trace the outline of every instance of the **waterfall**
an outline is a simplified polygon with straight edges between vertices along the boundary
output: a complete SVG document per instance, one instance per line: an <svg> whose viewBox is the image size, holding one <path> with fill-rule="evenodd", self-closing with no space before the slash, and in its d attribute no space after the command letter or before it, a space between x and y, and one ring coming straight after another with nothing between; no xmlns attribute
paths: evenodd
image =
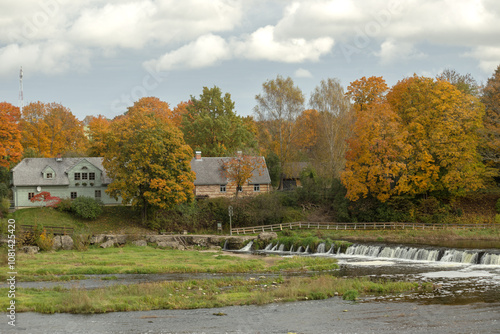
<svg viewBox="0 0 500 334"><path fill-rule="evenodd" d="M285 245L284 244L280 244L279 249L278 248L279 252L283 252L284 250Z"/></svg>
<svg viewBox="0 0 500 334"><path fill-rule="evenodd" d="M229 239L226 239L223 247L223 250L227 250L228 240Z"/></svg>
<svg viewBox="0 0 500 334"><path fill-rule="evenodd" d="M355 244L347 248L345 255L354 256L359 256L383 258L388 258L419 261L440 262L449 262L470 264L500 265L500 254L490 253L478 250L439 249L431 249L403 246L387 246L365 245Z"/></svg>
<svg viewBox="0 0 500 334"><path fill-rule="evenodd" d="M277 248L279 244L278 243L273 247L272 248L270 251L276 251Z"/></svg>
<svg viewBox="0 0 500 334"><path fill-rule="evenodd" d="M273 243L272 242L266 246L264 250L267 251L271 250L273 246Z"/></svg>
<svg viewBox="0 0 500 334"><path fill-rule="evenodd" d="M293 244L290 248L289 252L292 253L293 253Z"/></svg>
<svg viewBox="0 0 500 334"><path fill-rule="evenodd" d="M325 253L325 243L320 243L317 248L317 251L315 252L320 253Z"/></svg>
<svg viewBox="0 0 500 334"><path fill-rule="evenodd" d="M301 246L299 246L298 250L297 248L297 253L302 253L303 251L303 247Z"/></svg>
<svg viewBox="0 0 500 334"><path fill-rule="evenodd" d="M302 253L309 253L309 245L307 245L305 251Z"/></svg>
<svg viewBox="0 0 500 334"><path fill-rule="evenodd" d="M239 251L243 252L247 251L250 251L253 244L253 241L250 241L247 245L240 249Z"/></svg>

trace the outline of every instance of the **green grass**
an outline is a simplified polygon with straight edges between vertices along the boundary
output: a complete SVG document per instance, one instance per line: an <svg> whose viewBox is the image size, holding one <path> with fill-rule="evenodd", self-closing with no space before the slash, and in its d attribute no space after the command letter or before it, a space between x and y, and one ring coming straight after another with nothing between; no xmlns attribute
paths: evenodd
<svg viewBox="0 0 500 334"><path fill-rule="evenodd" d="M16 312L27 312L54 313L62 312L71 313L101 313L119 311L133 311L163 309L187 309L220 307L234 305L264 304L276 302L286 302L309 299L323 299L346 294L349 300L359 295L388 294L432 289L432 285L428 284L421 285L407 282L374 282L367 278L347 279L325 275L314 277L296 277L288 279L277 279L251 280L240 278L231 278L175 282L159 282L130 285L124 286L120 285L90 290L84 290L75 288L69 289L58 287L50 289L31 289L17 288L16 293ZM4 298L0 302L0 307L4 309L8 306L8 300ZM7 289L0 289L0 294L7 295Z"/></svg>
<svg viewBox="0 0 500 334"><path fill-rule="evenodd" d="M30 255L18 252L16 267L19 281L68 280L68 277L82 277L82 275L143 274L176 273L238 273L276 271L284 270L311 271L331 270L338 268L335 259L294 257L278 259L273 265L268 264L263 258L245 259L233 256L223 255L219 252L209 252L165 250L149 247L139 247L131 245L119 248L91 248L85 252L73 251L44 252ZM7 274L0 274L0 279L5 279Z"/></svg>
<svg viewBox="0 0 500 334"><path fill-rule="evenodd" d="M96 220L85 220L67 212L60 212L52 208L43 207L39 208L34 208L20 209L9 215L9 218L15 219L17 224L30 225L34 225L71 227L75 229L75 233L88 233L92 234L111 233L129 233L127 234L151 233L152 231L142 226L140 215L132 208L128 206L105 206L101 215Z"/></svg>

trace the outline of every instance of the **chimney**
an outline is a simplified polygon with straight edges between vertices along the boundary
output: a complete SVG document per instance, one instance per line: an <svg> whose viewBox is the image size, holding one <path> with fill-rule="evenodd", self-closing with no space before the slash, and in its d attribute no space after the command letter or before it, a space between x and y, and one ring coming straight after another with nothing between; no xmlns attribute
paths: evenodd
<svg viewBox="0 0 500 334"><path fill-rule="evenodd" d="M58 153L56 157L56 161L58 162L62 162L63 161L62 154L60 153Z"/></svg>
<svg viewBox="0 0 500 334"><path fill-rule="evenodd" d="M195 158L197 161L201 161L202 159L202 152L200 151L196 151L195 154Z"/></svg>

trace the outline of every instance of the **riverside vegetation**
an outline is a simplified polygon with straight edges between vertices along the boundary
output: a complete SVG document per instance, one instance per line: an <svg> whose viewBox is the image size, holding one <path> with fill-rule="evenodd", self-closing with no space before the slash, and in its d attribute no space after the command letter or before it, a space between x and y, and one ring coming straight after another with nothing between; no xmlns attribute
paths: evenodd
<svg viewBox="0 0 500 334"><path fill-rule="evenodd" d="M18 263L18 276L22 281L80 278L88 274L155 273L253 273L274 273L279 275L271 278L239 277L146 283L129 285L118 285L89 290L58 287L48 289L20 288L16 290L17 311L31 311L45 313L65 312L74 313L94 313L162 309L176 309L216 307L247 304L264 304L274 302L285 302L309 299L323 299L335 296L343 296L347 299L355 299L360 294L383 294L432 289L432 285L406 282L394 282L364 278L347 279L334 277L331 272L338 268L335 258L323 258L293 257L288 258L274 257L256 257L249 259L226 255L219 251L213 252L163 250L150 247L137 247L129 245L121 248L99 249L91 249L85 252L71 251L62 251L30 255L26 254L19 254ZM281 274L287 272L309 272L313 276L283 278ZM6 301L1 300L0 307L7 307ZM7 288L1 288L0 293L7 293ZM114 279L108 276L102 279Z"/></svg>
<svg viewBox="0 0 500 334"><path fill-rule="evenodd" d="M19 210L8 216L20 224L35 224L40 227L52 225L74 228L73 240L80 240L80 247L72 251L49 251L31 255L18 253L17 266L19 281L62 281L74 279L86 279L85 275L98 274L112 275L102 279L112 279L116 274L217 273L227 274L270 273L277 275L289 271L308 273L303 277L252 280L247 277L239 277L181 282L161 282L123 286L119 285L91 290L72 288L33 289L17 288L18 311L90 313L149 309L211 307L246 304L261 304L273 302L328 298L337 295L351 300L362 294L399 293L406 291L432 289L431 285L419 285L414 283L374 281L368 278L342 279L331 274L337 267L334 259L298 257L291 258L269 257L255 257L244 259L215 252L165 250L150 246L140 247L129 245L105 249L100 249L85 242L90 235L104 233L125 233L132 236L156 233L160 231L177 232L185 230L191 233L215 233L217 221L227 226L227 205L234 206L233 226L281 223L300 220L321 221L407 221L457 223L494 223L496 216L495 205L498 195L488 193L447 201L432 197L410 200L402 198L383 204L369 198L352 203L344 199L341 188L320 188L312 192L316 184L314 178L305 178L304 187L293 192L277 192L249 198L231 199L213 199L180 205L169 211L160 211L146 223L142 222L140 214L128 206L104 207L101 214L94 221L80 218L67 211L50 208L36 208ZM499 229L475 229L436 231L323 231L281 231L275 241L296 248L300 245L314 250L319 243L342 245L339 240L353 240L421 242L431 240L500 240ZM0 259L1 265L5 265L7 251L3 250ZM265 248L265 243L255 243L256 248ZM6 306L5 301L0 301L0 307Z"/></svg>

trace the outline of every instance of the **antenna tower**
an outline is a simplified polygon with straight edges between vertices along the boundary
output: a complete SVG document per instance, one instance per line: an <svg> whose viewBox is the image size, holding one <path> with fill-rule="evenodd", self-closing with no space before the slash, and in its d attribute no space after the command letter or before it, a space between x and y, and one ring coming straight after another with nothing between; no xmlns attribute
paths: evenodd
<svg viewBox="0 0 500 334"><path fill-rule="evenodd" d="M20 111L21 113L24 106L23 88L23 74L22 65L20 69L19 80L19 105Z"/></svg>

